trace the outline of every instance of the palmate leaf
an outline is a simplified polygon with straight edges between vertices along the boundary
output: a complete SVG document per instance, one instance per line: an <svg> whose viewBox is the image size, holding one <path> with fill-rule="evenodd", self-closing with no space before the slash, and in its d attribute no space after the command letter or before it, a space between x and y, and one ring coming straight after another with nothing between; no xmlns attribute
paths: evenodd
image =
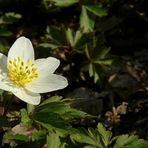
<svg viewBox="0 0 148 148"><path fill-rule="evenodd" d="M82 118L89 117L91 116L86 113L82 111L80 111L76 109L70 107L71 100L67 99L62 99L62 97L58 96L54 96L46 100L41 104L37 107L36 106L35 112L47 112L57 114L64 118L68 119L73 118Z"/></svg>
<svg viewBox="0 0 148 148"><path fill-rule="evenodd" d="M94 78L94 83L99 82L101 86L101 83L105 75L107 70L108 70L110 65L112 62L112 60L108 59L107 61L105 60L100 60L96 62L94 61L93 63L89 63L88 68L89 72L89 76Z"/></svg>
<svg viewBox="0 0 148 148"><path fill-rule="evenodd" d="M70 135L72 140L82 143L89 144L84 148L88 147L86 148L91 148L95 147L93 148L100 147L98 148L104 147L108 147L110 145L110 141L112 134L110 131L106 131L106 130L102 124L98 124L97 129L89 128L87 132L85 129L79 129L74 132Z"/></svg>
<svg viewBox="0 0 148 148"><path fill-rule="evenodd" d="M71 126L58 115L53 113L47 112L37 112L39 113L34 113L32 117L35 122L36 122L45 128L50 131L53 130L55 130L59 132L61 134L59 135L64 135L69 133L71 130Z"/></svg>
<svg viewBox="0 0 148 148"><path fill-rule="evenodd" d="M46 43L45 45L43 43L43 46L48 46L49 47L53 49L59 47L67 46L66 31L64 28L61 29L54 26L50 26L50 28L48 25L47 30L48 35L47 33L47 35L50 40L51 40L50 43Z"/></svg>
<svg viewBox="0 0 148 148"><path fill-rule="evenodd" d="M78 142L88 144L83 148L106 148L110 147L110 146L114 148L126 148L124 147L131 148L146 148L148 147L148 143L142 139L138 139L138 137L134 135L128 136L130 135L123 135L112 138L112 132L108 130L106 130L104 126L100 123L99 122L96 129L90 128L89 127L88 131L84 129L78 129L72 132L70 136L70 137L73 142L77 141ZM114 146L111 146L112 144Z"/></svg>
<svg viewBox="0 0 148 148"><path fill-rule="evenodd" d="M58 134L52 131L48 133L50 134L47 135L47 147L50 148L65 148L66 143L65 142L61 142L60 138Z"/></svg>
<svg viewBox="0 0 148 148"><path fill-rule="evenodd" d="M84 130L86 129L81 128L79 129L74 129L76 130L72 132L70 136L70 137L73 142L78 141L76 142L84 143L92 145L96 144L95 143L92 137L91 138L88 132L89 131Z"/></svg>
<svg viewBox="0 0 148 148"><path fill-rule="evenodd" d="M109 145L111 140L112 134L109 130L108 132L103 125L99 123L97 126L97 129L101 137L101 140L105 146L106 147Z"/></svg>
<svg viewBox="0 0 148 148"><path fill-rule="evenodd" d="M138 139L138 136L133 135L129 136L130 135L121 135L117 137L116 136L116 141L113 147L114 148L122 148L126 147L131 148L147 148L148 147L148 143L145 143L143 139Z"/></svg>
<svg viewBox="0 0 148 148"><path fill-rule="evenodd" d="M70 28L66 29L67 28L59 28L51 26L49 27L47 27L47 37L49 40L49 41L45 43L41 43L40 45L41 47L54 49L59 48L63 48L75 50L77 52L85 54L84 53L85 46L86 44L91 42L92 34L85 33L81 30L79 30L75 31Z"/></svg>
<svg viewBox="0 0 148 148"><path fill-rule="evenodd" d="M89 60L89 62L88 69L90 77L92 77L93 76L95 84L97 82L101 82L101 81L105 74L107 70L109 70L110 67L113 62L113 58L110 58L109 55L110 48L106 48L106 47L99 49L95 47L96 45L93 45L93 47L90 47L90 44L89 46L85 46L85 53L87 57ZM95 40L95 43L94 44L97 42Z"/></svg>
<svg viewBox="0 0 148 148"><path fill-rule="evenodd" d="M92 57L92 62L95 68L94 67L95 71L99 74L99 73L101 74L101 72L103 77L103 73L104 73L109 69L113 62L113 58L112 58L109 56L110 48L105 48L107 47L100 49L94 50L91 59ZM99 71L99 69L97 67L101 68L100 69L100 72Z"/></svg>
<svg viewBox="0 0 148 148"><path fill-rule="evenodd" d="M84 50L83 49L85 48L86 44L90 42L91 41L91 37L93 37L89 34L84 33L82 30L77 30L75 33L72 29L68 28L66 31L67 44L68 42L69 44L73 49L74 50L81 53L84 53Z"/></svg>
<svg viewBox="0 0 148 148"><path fill-rule="evenodd" d="M54 39L52 40L56 40L54 41L58 43L62 43L66 40L63 40L63 36L65 35L64 31L63 31L58 28L54 26L47 26L47 32L49 36L49 38Z"/></svg>
<svg viewBox="0 0 148 148"><path fill-rule="evenodd" d="M73 48L79 53L85 54L85 49L86 45L90 43L91 41L92 36L91 33L82 33L82 31L78 30L75 35L74 40L74 44Z"/></svg>
<svg viewBox="0 0 148 148"><path fill-rule="evenodd" d="M41 125L45 128L49 130L51 130L53 129L59 132L64 135L64 134L69 133L72 129L70 125L67 121L68 120L72 118L83 118L89 115L85 114L87 113L71 108L70 105L69 100L67 99L61 99L63 98L58 96L54 96L46 100L35 109L33 116L34 121L38 122Z"/></svg>
<svg viewBox="0 0 148 148"><path fill-rule="evenodd" d="M93 57L93 58L97 60L98 59L99 60L100 59L104 59L108 57L106 56L108 56L111 49L112 48L109 48L105 47L105 48L94 50Z"/></svg>
<svg viewBox="0 0 148 148"><path fill-rule="evenodd" d="M74 118L80 118L89 117L91 116L82 111L80 111L76 109L70 107L70 104L69 99L62 99L61 97L55 96L48 99L43 102L43 103L36 107L32 116L33 120L44 127L50 131L52 130L56 130L60 135L64 135L70 133L73 129L69 123L67 122Z"/></svg>

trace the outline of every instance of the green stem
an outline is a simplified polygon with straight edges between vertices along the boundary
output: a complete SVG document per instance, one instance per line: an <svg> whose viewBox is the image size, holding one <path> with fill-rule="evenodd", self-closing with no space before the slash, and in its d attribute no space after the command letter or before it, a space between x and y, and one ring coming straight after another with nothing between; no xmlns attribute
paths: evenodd
<svg viewBox="0 0 148 148"><path fill-rule="evenodd" d="M32 113L34 111L35 107L35 106L31 104L27 104L27 108L28 114Z"/></svg>

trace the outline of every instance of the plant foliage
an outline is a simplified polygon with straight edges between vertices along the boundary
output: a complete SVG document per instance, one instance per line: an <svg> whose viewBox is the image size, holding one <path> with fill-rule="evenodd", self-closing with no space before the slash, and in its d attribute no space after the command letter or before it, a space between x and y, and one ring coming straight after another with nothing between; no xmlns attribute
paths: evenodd
<svg viewBox="0 0 148 148"><path fill-rule="evenodd" d="M50 148L123 148L148 148L148 142L147 124L148 118L147 105L148 107L147 92L148 80L147 67L148 55L147 50L148 46L147 42L148 38L148 17L147 4L145 0L133 0L131 1L121 0L39 0L0 0L0 53L7 54L11 44L17 38L21 36L26 36L31 40L35 49L35 53L37 57L44 58L49 56L58 58L61 63L60 68L55 72L65 76L68 80L69 85L66 89L50 93L43 94L41 104L37 106L27 105L20 102L11 93L0 90L0 147L12 147L21 148L25 147Z"/></svg>

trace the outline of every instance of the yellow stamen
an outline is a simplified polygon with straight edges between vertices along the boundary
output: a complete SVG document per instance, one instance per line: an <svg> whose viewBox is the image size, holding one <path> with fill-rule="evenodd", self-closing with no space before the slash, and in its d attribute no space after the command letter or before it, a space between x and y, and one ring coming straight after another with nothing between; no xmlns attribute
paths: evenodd
<svg viewBox="0 0 148 148"><path fill-rule="evenodd" d="M37 78L38 78L37 69L34 64L31 63L29 59L25 64L24 60L23 62L19 56L18 58L12 59L8 61L7 70L8 68L8 76L10 80L14 85L19 86L25 86L27 84L32 82L32 79Z"/></svg>

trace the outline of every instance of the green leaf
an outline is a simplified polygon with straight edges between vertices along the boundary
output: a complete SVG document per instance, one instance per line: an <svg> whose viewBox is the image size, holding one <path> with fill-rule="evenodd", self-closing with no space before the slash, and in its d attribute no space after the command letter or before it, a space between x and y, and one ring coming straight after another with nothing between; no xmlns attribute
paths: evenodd
<svg viewBox="0 0 148 148"><path fill-rule="evenodd" d="M53 96L45 100L37 107L35 108L41 107L43 105L48 104L52 102L57 102L62 101L60 100L64 97L60 96Z"/></svg>
<svg viewBox="0 0 148 148"><path fill-rule="evenodd" d="M90 56L90 52L88 48L88 45L86 43L85 48L85 53L88 59L92 58Z"/></svg>
<svg viewBox="0 0 148 148"><path fill-rule="evenodd" d="M83 129L78 129L74 131L73 132L70 136L72 140L74 140L78 142L83 143L89 144L90 145L86 146L87 148L92 147L96 148L97 147L103 147L105 148L109 146L110 144L112 133L110 131L106 131L106 130L103 126L102 124L98 124L97 129L89 128L88 131L87 131Z"/></svg>
<svg viewBox="0 0 148 148"><path fill-rule="evenodd" d="M105 48L99 49L96 51L95 49L94 53L94 57L93 58L97 60L98 58L98 60L106 58L109 53L111 49L106 47ZM97 52L97 53L96 54L96 52Z"/></svg>
<svg viewBox="0 0 148 148"><path fill-rule="evenodd" d="M113 62L113 59L109 57L109 54L110 48L104 47L105 48L100 48L100 49L93 47L95 48L88 46L89 47L85 46L88 48L85 48L85 52L88 58L89 62L88 69L89 69L89 73L90 77L94 76L94 80L95 84L97 82L101 82L101 81L103 78L107 70L109 70L110 67ZM93 41L96 42L96 40Z"/></svg>
<svg viewBox="0 0 148 148"><path fill-rule="evenodd" d="M65 99L62 100L62 97L58 96L54 96L44 101L43 103L36 107L35 111L38 112L47 112L57 114L64 118L68 119L71 118L81 118L87 117L91 116L86 113L82 111L80 111L76 109L70 107L71 100Z"/></svg>
<svg viewBox="0 0 148 148"><path fill-rule="evenodd" d="M70 108L69 111L65 112L66 113L61 116L66 117L66 119L68 118L72 119L70 118L79 118L92 117L92 116L87 114L87 113L76 109Z"/></svg>
<svg viewBox="0 0 148 148"><path fill-rule="evenodd" d="M145 143L143 139L138 139L138 136L132 135L131 136L127 135L120 135L119 137L118 135L116 142L113 147L114 148L122 148L126 147L131 148L144 148L148 147L148 144Z"/></svg>
<svg viewBox="0 0 148 148"><path fill-rule="evenodd" d="M0 17L0 24L11 24L17 21L18 21L18 18L19 20L22 16L20 14L12 12L8 12L6 13Z"/></svg>
<svg viewBox="0 0 148 148"><path fill-rule="evenodd" d="M74 41L73 47L76 51L84 54L85 53L86 45L91 42L92 35L87 33L82 33L82 31L77 31L75 36Z"/></svg>
<svg viewBox="0 0 148 148"><path fill-rule="evenodd" d="M65 30L64 28L60 29L56 27L52 26L49 27L48 25L47 30L48 36L51 40L50 44L47 45L51 45L51 47L55 48L56 47L67 46L67 42Z"/></svg>
<svg viewBox="0 0 148 148"><path fill-rule="evenodd" d="M106 10L99 5L95 5L97 4L93 5L85 5L86 9L96 15L100 17L104 16L108 15L107 14Z"/></svg>
<svg viewBox="0 0 148 148"><path fill-rule="evenodd" d="M64 118L68 119L75 118L83 118L91 116L86 113L82 111L80 111L76 109L71 108L68 104L65 104L65 102L52 102L43 106L41 107L43 108L39 108L35 111L45 112L54 113L59 115Z"/></svg>
<svg viewBox="0 0 148 148"><path fill-rule="evenodd" d="M45 130L41 130L33 132L32 137L32 141L38 141L42 139L45 139L47 134L47 131Z"/></svg>
<svg viewBox="0 0 148 148"><path fill-rule="evenodd" d="M83 32L79 30L77 30L74 38L74 42L73 46L76 46L77 42L82 38L83 34Z"/></svg>
<svg viewBox="0 0 148 148"><path fill-rule="evenodd" d="M91 78L94 74L94 68L92 63L90 63L89 66L89 75Z"/></svg>
<svg viewBox="0 0 148 148"><path fill-rule="evenodd" d="M50 112L59 114L63 114L68 111L70 110L70 106L65 102L62 102L61 98L62 100L62 97L60 96L54 96L46 100L38 106L36 107L35 111L37 112L41 111L39 112Z"/></svg>
<svg viewBox="0 0 148 148"><path fill-rule="evenodd" d="M100 81L100 71L99 73L96 71L94 73L94 83L96 83L99 79ZM94 69L96 70L96 68Z"/></svg>
<svg viewBox="0 0 148 148"><path fill-rule="evenodd" d="M47 147L50 148L65 148L66 143L63 142L62 143L58 134L54 132L49 132L49 134L47 136Z"/></svg>
<svg viewBox="0 0 148 148"><path fill-rule="evenodd" d="M7 117L1 116L0 117L0 127L9 127L9 124L6 118Z"/></svg>
<svg viewBox="0 0 148 148"><path fill-rule="evenodd" d="M106 131L105 127L100 123L97 125L97 129L100 135L101 135L101 139L105 146L106 147L110 144L112 133L110 131Z"/></svg>
<svg viewBox="0 0 148 148"><path fill-rule="evenodd" d="M29 142L29 140L28 136L17 134L14 135L9 133L5 133L4 138L10 140L16 140L24 142Z"/></svg>
<svg viewBox="0 0 148 148"><path fill-rule="evenodd" d="M72 47L74 43L74 39L73 32L69 27L66 32L66 35L68 43L69 43Z"/></svg>
<svg viewBox="0 0 148 148"><path fill-rule="evenodd" d="M82 129L75 129L70 135L70 137L72 141L76 141L82 143L91 144L89 145L94 145L94 139L93 141L92 137L89 136L88 132L84 129L80 128Z"/></svg>
<svg viewBox="0 0 148 148"><path fill-rule="evenodd" d="M38 45L44 48L48 48L55 49L61 46L59 45L57 45L53 43L42 43Z"/></svg>
<svg viewBox="0 0 148 148"><path fill-rule="evenodd" d="M67 7L72 5L78 2L80 0L51 0L49 1L54 2L54 5L61 7Z"/></svg>
<svg viewBox="0 0 148 148"><path fill-rule="evenodd" d="M49 131L53 130L53 129L57 131L61 134L64 135L70 132L71 130L71 126L58 115L53 113L47 112L37 112L39 113L34 113L32 117L33 117L33 119L45 128L49 130Z"/></svg>
<svg viewBox="0 0 148 148"><path fill-rule="evenodd" d="M86 8L83 4L81 13L80 18L80 26L83 30L85 33L92 32L93 32L94 26L94 21L88 14L88 13Z"/></svg>
<svg viewBox="0 0 148 148"><path fill-rule="evenodd" d="M55 113L62 114L70 110L70 107L67 105L61 102L53 102L46 104L40 108L38 106L38 110L37 108L36 111L49 112Z"/></svg>
<svg viewBox="0 0 148 148"><path fill-rule="evenodd" d="M113 59L104 59L102 60L97 60L93 61L93 63L103 65L109 65L109 66L113 63Z"/></svg>

